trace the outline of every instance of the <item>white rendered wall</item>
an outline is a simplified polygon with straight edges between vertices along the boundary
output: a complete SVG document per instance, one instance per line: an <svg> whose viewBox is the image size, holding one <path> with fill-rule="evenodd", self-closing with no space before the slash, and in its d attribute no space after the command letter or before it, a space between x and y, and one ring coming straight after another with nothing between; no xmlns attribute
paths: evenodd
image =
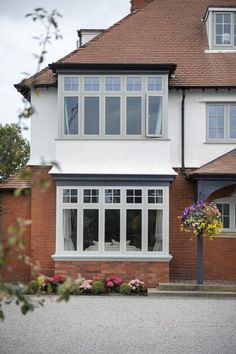
<svg viewBox="0 0 236 354"><path fill-rule="evenodd" d="M31 119L31 142L30 165L37 165L42 164L42 161L49 163L53 160L55 160L55 139L57 135L57 92L56 88L52 88L48 89L40 89L35 92L33 91L31 94L31 101L35 111Z"/></svg>
<svg viewBox="0 0 236 354"><path fill-rule="evenodd" d="M192 90L190 91L186 91L185 106L185 167L199 167L228 152L236 147L236 143L210 143L206 141L206 111L207 103L219 102L221 103L236 102L236 90L232 91L222 90L217 91L213 90L207 90L203 92L202 90ZM172 90L169 95L169 137L171 140L171 162L173 167L181 167L181 105L182 95L181 91L176 91Z"/></svg>
<svg viewBox="0 0 236 354"><path fill-rule="evenodd" d="M68 172L74 172L78 170L82 173L121 173L168 174L173 173L171 167L181 167L181 105L182 91L171 90L169 94L168 117L168 137L171 141L154 139L141 140L58 140L57 123L57 95L56 88L49 89L40 89L38 94L32 92L32 103L36 111L32 117L31 128L31 154L30 165L38 165L44 161L48 163L53 160L57 161ZM186 91L185 108L185 166L195 168L204 164L235 148L236 144L206 143L206 102L236 102L236 91L229 91L225 90L213 91L192 90Z"/></svg>
<svg viewBox="0 0 236 354"><path fill-rule="evenodd" d="M176 174L171 167L170 158L170 141L138 140L79 140L81 141L70 140L64 141L59 139L56 143L56 161L58 161L60 166L60 171L53 167L53 172L66 173L103 174L164 174L171 175Z"/></svg>

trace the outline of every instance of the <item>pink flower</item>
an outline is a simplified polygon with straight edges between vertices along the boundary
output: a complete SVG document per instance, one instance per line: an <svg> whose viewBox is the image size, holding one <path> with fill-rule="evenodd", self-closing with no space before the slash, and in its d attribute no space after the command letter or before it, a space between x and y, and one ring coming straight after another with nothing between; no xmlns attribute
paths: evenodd
<svg viewBox="0 0 236 354"><path fill-rule="evenodd" d="M107 283L107 287L113 287L114 285L112 281L108 281Z"/></svg>
<svg viewBox="0 0 236 354"><path fill-rule="evenodd" d="M60 281L61 283L61 279L62 280L60 275L55 274L53 277L53 279L54 281L59 283Z"/></svg>

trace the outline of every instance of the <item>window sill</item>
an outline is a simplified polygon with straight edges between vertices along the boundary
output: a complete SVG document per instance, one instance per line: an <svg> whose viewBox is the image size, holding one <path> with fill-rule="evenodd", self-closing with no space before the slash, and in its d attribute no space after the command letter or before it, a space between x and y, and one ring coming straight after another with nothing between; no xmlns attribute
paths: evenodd
<svg viewBox="0 0 236 354"><path fill-rule="evenodd" d="M236 53L236 49L208 49L203 52L207 53L211 53L209 54L213 53L211 54L216 53Z"/></svg>
<svg viewBox="0 0 236 354"><path fill-rule="evenodd" d="M231 144L235 145L236 144L236 140L231 140L233 141L227 140L222 140L224 141L216 140L212 141L214 140L210 141L205 141L204 144L226 144L230 145Z"/></svg>
<svg viewBox="0 0 236 354"><path fill-rule="evenodd" d="M68 141L72 140L81 141L92 141L96 140L105 141L122 140L122 141L127 140L125 141L142 140L150 140L163 141L168 141L172 140L167 138L161 137L111 137L107 138L101 137L63 137L65 138L59 137L61 138L56 138L55 141Z"/></svg>
<svg viewBox="0 0 236 354"><path fill-rule="evenodd" d="M222 234L218 237L223 238L236 238L236 232L222 232Z"/></svg>
<svg viewBox="0 0 236 354"><path fill-rule="evenodd" d="M172 259L172 255L162 255L164 254L156 255L137 255L110 255L112 254L106 255L102 254L98 255L94 255L68 254L53 254L52 257L54 261L153 261L168 262Z"/></svg>

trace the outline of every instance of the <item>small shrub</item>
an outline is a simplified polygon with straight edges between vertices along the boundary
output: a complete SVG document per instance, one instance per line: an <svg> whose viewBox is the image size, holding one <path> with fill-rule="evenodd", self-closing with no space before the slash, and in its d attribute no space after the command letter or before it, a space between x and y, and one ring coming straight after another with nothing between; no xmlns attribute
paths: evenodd
<svg viewBox="0 0 236 354"><path fill-rule="evenodd" d="M144 285L144 282L143 282L138 279L134 279L130 281L129 284L131 291L131 292L138 293L142 293L146 292L146 289Z"/></svg>
<svg viewBox="0 0 236 354"><path fill-rule="evenodd" d="M37 281L38 280L31 280L27 286L26 293L32 295L37 294L35 293L39 292L39 288L40 289L38 284Z"/></svg>
<svg viewBox="0 0 236 354"><path fill-rule="evenodd" d="M119 289L119 293L122 294L126 294L126 295L130 294L131 290L130 285L128 283L124 283L120 285Z"/></svg>
<svg viewBox="0 0 236 354"><path fill-rule="evenodd" d="M105 292L105 287L103 282L101 281L96 281L92 284L92 288L91 290L93 294L97 295L101 294Z"/></svg>
<svg viewBox="0 0 236 354"><path fill-rule="evenodd" d="M80 288L82 293L91 293L92 287L92 282L93 284L92 280L84 280L82 284L78 287Z"/></svg>
<svg viewBox="0 0 236 354"><path fill-rule="evenodd" d="M123 280L118 276L110 276L112 277L107 277L106 280L106 284L107 288L111 291L119 291L119 287L123 282Z"/></svg>

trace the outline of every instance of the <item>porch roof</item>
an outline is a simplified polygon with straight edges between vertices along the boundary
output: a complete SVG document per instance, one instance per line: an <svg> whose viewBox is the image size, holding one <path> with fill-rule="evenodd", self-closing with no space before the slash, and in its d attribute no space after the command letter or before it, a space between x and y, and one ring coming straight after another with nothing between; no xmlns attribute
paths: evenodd
<svg viewBox="0 0 236 354"><path fill-rule="evenodd" d="M236 176L236 149L234 149L229 152L217 158L202 166L191 174L190 176L192 177L203 176L211 176L215 175L221 177L226 176L226 175L231 177Z"/></svg>

